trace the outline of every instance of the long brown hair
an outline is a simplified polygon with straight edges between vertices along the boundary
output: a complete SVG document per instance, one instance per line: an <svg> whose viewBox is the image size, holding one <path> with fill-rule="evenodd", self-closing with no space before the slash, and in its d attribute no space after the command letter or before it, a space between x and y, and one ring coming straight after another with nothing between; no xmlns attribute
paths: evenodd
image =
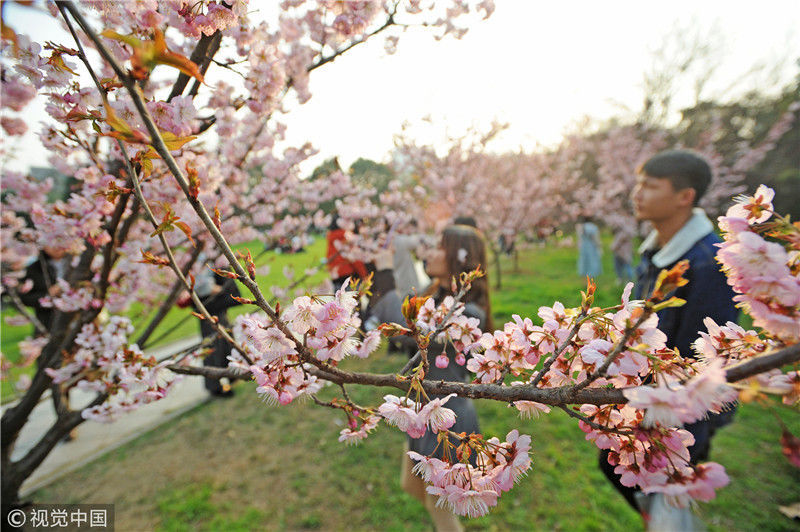
<svg viewBox="0 0 800 532"><path fill-rule="evenodd" d="M475 228L467 225L450 225L443 231L441 246L445 253L445 262L448 272L448 278L458 277L460 273L472 271L480 266L482 271L486 272L487 264L487 258L486 245L482 233ZM484 276L473 281L470 291L464 296L463 301L467 303L471 302L481 307L486 314L486 323L485 328L490 331L494 329L491 311L488 276ZM449 282L441 289L446 293L450 292L450 284Z"/></svg>

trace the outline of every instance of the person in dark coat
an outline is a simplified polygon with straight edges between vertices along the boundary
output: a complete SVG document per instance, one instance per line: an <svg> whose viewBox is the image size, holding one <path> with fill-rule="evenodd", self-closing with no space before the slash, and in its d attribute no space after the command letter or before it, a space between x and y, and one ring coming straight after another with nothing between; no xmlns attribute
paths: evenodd
<svg viewBox="0 0 800 532"><path fill-rule="evenodd" d="M25 275L21 280L21 284L31 281L32 285L27 291L18 293L21 302L32 309L37 320L43 327L44 332L37 327L35 331L35 336L41 336L51 329L55 310L51 307L44 307L40 302L41 298L51 295L51 291L56 284L59 274L59 262L64 256L63 252L49 248L44 248L39 253L38 258L26 268Z"/></svg>
<svg viewBox="0 0 800 532"><path fill-rule="evenodd" d="M667 337L667 347L676 348L684 358L695 358L691 345L706 328L702 321L708 316L717 323L737 322L739 312L733 300L734 294L715 257L721 239L714 233L714 225L697 205L710 184L712 175L708 163L697 154L683 149L663 152L651 158L639 170L632 197L636 219L650 221L654 228L639 248L642 260L637 268L634 299L645 299L651 295L660 270L672 268L680 260L689 260L689 270L683 275L689 283L668 295L686 300L684 305L658 311L659 328ZM695 437L695 443L689 449L692 464L708 459L711 440L716 430L732 421L734 409L718 414L710 414L707 418L684 426ZM607 462L608 452L603 450L600 459L601 469L631 505L639 511L635 495L638 490L621 485L612 465Z"/></svg>
<svg viewBox="0 0 800 532"><path fill-rule="evenodd" d="M227 313L228 309L239 304L233 297L240 297L240 292L233 279L226 278L213 272L205 267L196 281L195 290L202 303L211 315L217 318L219 324L229 330L230 323ZM228 366L228 357L231 353L232 347L223 337L218 334L215 325L207 320L199 320L201 333L203 340L212 339L210 353L204 358L203 365L207 366L224 368ZM234 394L229 382L205 377L204 382L206 388L213 397L229 397Z"/></svg>
<svg viewBox="0 0 800 532"><path fill-rule="evenodd" d="M464 225L451 225L444 230L440 246L429 258L426 264L426 273L434 280L432 286L424 293L432 296L438 304L448 295L452 277L473 270L480 265L487 265L485 244L482 234L475 228ZM391 269L392 254L387 252L384 260L376 260L376 271L372 291L373 295L366 322L375 326L380 323L393 323L406 324L401 309L401 297L395 288L394 276ZM435 507L437 498L426 493L424 482L412 472L413 461L404 453L402 476L402 488L423 503L433 519L437 530L459 530L460 526L457 517L447 510ZM485 276L473 282L472 288L463 299L465 306L464 316L478 318L481 331L491 331L493 326L490 307L488 278ZM446 352L450 362L446 368L437 368L433 360L444 350L442 344L432 343L428 350L429 368L425 380L469 382L470 376L466 366L457 364L453 347L448 345ZM479 433L480 429L474 404L469 398L453 397L445 405L457 415L455 424L449 429L454 432ZM443 458L442 446L437 444L437 435L428 429L421 438L408 438L408 449L422 455Z"/></svg>

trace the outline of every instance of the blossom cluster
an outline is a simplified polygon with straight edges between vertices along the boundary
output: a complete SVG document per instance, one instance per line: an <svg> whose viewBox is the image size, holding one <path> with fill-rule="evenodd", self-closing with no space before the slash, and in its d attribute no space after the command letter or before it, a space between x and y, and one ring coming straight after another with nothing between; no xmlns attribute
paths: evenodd
<svg viewBox="0 0 800 532"><path fill-rule="evenodd" d="M370 432L377 428L381 418L373 414L360 415L359 411L355 411L353 416L348 416L348 427L341 430L340 433L339 441L349 445L357 444L369 435ZM359 418L361 418L361 422L359 425Z"/></svg>
<svg viewBox="0 0 800 532"><path fill-rule="evenodd" d="M105 401L98 405L85 408L82 412L83 418L106 422L114 421L121 413L132 411L143 405L165 397L176 378L175 374L166 367L167 363L157 363L153 357L146 357L136 344L129 344L128 336L133 333L133 326L128 318L113 316L106 324L88 323L84 325L75 342L75 350L65 355L63 365L56 369L46 368L46 372L56 384L71 383L79 388L108 395Z"/></svg>
<svg viewBox="0 0 800 532"><path fill-rule="evenodd" d="M3 249L4 277L3 286L16 286L16 279L22 277L24 267L38 252L38 248L35 244L38 237L36 231L26 224L24 214L31 212L34 206L41 204L53 187L53 179L47 179L40 181L29 179L17 172L4 172L3 179L3 191L0 233L2 237Z"/></svg>
<svg viewBox="0 0 800 532"><path fill-rule="evenodd" d="M456 394L452 394L442 398L434 398L422 406L418 403L412 401L406 397L400 398L393 395L384 395L384 403L379 407L378 411L389 424L393 425L413 438L420 438L428 430L437 433L453 426L456 420L455 412L443 406Z"/></svg>
<svg viewBox="0 0 800 532"><path fill-rule="evenodd" d="M452 344L456 351L455 362L460 365L467 363L466 357L477 345L482 333L479 328L480 320L476 318L463 315L466 306L461 302L457 302L452 296L446 296L442 302L437 306L432 298L428 298L420 308L417 315L416 326L423 335L427 335L439 329L440 331L434 340L443 344L448 343ZM435 358L436 367L443 368L448 366L450 361L445 351Z"/></svg>
<svg viewBox="0 0 800 532"><path fill-rule="evenodd" d="M249 0L235 0L223 3L212 0L191 1L187 0L167 0L163 2L156 0L146 0L135 2L99 2L92 0L81 2L87 7L97 10L105 27L116 27L129 31L142 31L156 29L167 23L181 32L187 37L198 38L202 35L211 35L218 30L222 31L237 25L240 18L245 17Z"/></svg>
<svg viewBox="0 0 800 532"><path fill-rule="evenodd" d="M506 368L516 376L528 370L529 379L541 381L541 387L555 387L582 381L591 375L596 377L590 386L628 386L638 384L651 369L647 356L670 358L675 354L665 348L666 337L657 327L657 319L654 314L631 330L619 353L613 357L601 376L597 373L619 341L623 338L627 327L632 327L636 316L641 314L640 302L628 300L633 285L629 283L624 290L621 306L614 312L601 313L595 308L591 319L581 317L578 309L567 309L558 301L551 307L540 307L538 313L543 322L541 326L533 324L530 319L517 316L500 331L484 334L478 343L481 349L473 349L473 359L468 367L475 372L481 382L496 382ZM533 370L540 360L550 357L547 370Z"/></svg>
<svg viewBox="0 0 800 532"><path fill-rule="evenodd" d="M99 193L114 183L118 183L118 179L110 174L102 174L95 168L88 167L75 172L74 176L82 185L79 192L71 193L66 201L59 200L50 204L39 204L32 207L31 216L37 228L37 243L44 248L50 248L74 255L80 253L88 244L97 248L109 242L110 236L103 228L104 219L113 211L114 206L106 197Z"/></svg>
<svg viewBox="0 0 800 532"><path fill-rule="evenodd" d="M23 114L18 116L7 114L9 110L18 113L22 111L41 89L58 90L66 86L74 73L75 64L64 58L64 54L59 50L52 50L48 57L44 56L42 48L38 43L33 42L26 36L20 34L12 44L8 44L4 38L2 46L4 55L10 51L15 57L14 72L4 69L0 91L2 95L0 102L4 111L0 119L0 125L8 136L21 136L29 129Z"/></svg>
<svg viewBox="0 0 800 532"><path fill-rule="evenodd" d="M282 312L281 319L287 329L283 330L265 315L253 314L238 317L234 329L236 339L245 350L252 363L248 366L242 357L234 356L233 364L251 372L259 385L258 392L282 404L287 404L302 394L316 392L322 384L307 371L301 352L307 352L319 362L336 364L348 356L367 357L379 346L380 331L372 331L359 341L357 334L361 321L354 309L358 304L355 292L347 290L348 282L333 295L326 300L304 296L296 298L293 303Z"/></svg>
<svg viewBox="0 0 800 532"><path fill-rule="evenodd" d="M673 378L665 377L656 388L647 386L625 389L624 394L628 400L628 405L634 408L646 410L645 415L640 425L645 428L657 426L668 427L691 423L705 417L708 412L721 412L726 406L735 402L738 396L737 392L727 384L722 366L723 360L718 358L711 362L696 375L683 384Z"/></svg>
<svg viewBox="0 0 800 532"><path fill-rule="evenodd" d="M694 437L686 430L677 428L654 427L649 429L638 425L643 421L642 412L629 405L620 408L611 406L601 407L583 405L580 411L595 421L601 421L610 429L598 430L581 421L579 425L586 434L586 439L592 441L601 449L608 450L608 461L614 468L614 472L619 475L621 484L630 487L639 486L646 493L662 493L673 506L684 507L692 500L708 501L715 497L715 490L728 484L729 480L722 466L713 462L690 465L689 447L694 444Z"/></svg>
<svg viewBox="0 0 800 532"><path fill-rule="evenodd" d="M504 384L506 375L523 376L509 385L522 386L534 382L543 388L568 387L585 381L589 387L612 386L625 389L628 405L600 407L582 404L580 427L598 447L609 451L609 461L627 486L638 486L646 492L663 492L675 505L685 505L690 499L707 500L714 497L714 490L729 482L723 468L715 463L690 465L688 447L694 443L691 433L677 427L702 419L710 412L722 412L737 399L737 392L726 384L724 364L752 356L766 348L754 333L730 324L721 327L707 319L708 331L698 341L695 347L705 355L699 363L684 359L666 347L666 336L658 330L656 313L644 314L644 302L630 300L632 284L628 284L623 293L621 305L605 311L596 308L568 309L559 303L538 309L543 325L534 325L530 319L517 316L501 330L483 334L459 345L459 353L471 355L466 367L476 374L476 382ZM388 395L380 409L387 419L414 438L426 429L412 414L422 412L420 405ZM441 338L448 338L446 316L455 323L461 315L451 299L436 307L427 301L420 309L418 325L421 331L442 330ZM465 487L433 486L444 503L467 513L479 510L466 510L455 503L463 500ZM499 494L477 489L473 485L468 499L484 511L484 505L491 505ZM534 401L517 401L512 404L524 415L536 415L550 411L548 406ZM791 388L794 375L770 376L773 385ZM657 381L658 386L643 386L645 379ZM432 458L426 458L425 463L439 464ZM731 352L730 360L718 355ZM537 369L542 360L547 361L543 368Z"/></svg>
<svg viewBox="0 0 800 532"><path fill-rule="evenodd" d="M754 325L763 329L779 340L789 343L800 342L800 244L797 238L787 237L783 242L773 240L781 234L776 231L771 233L772 239L766 239L757 228L770 220L773 214L772 203L775 191L761 184L753 197L742 197L719 221L725 238L717 255L728 277L728 282L738 294L734 298L745 311L752 316ZM797 228L790 226L787 230L796 232Z"/></svg>
<svg viewBox="0 0 800 532"><path fill-rule="evenodd" d="M54 286L56 294L43 297L40 300L40 306L47 308L55 308L63 312L74 312L80 310L87 310L91 308L101 308L102 302L95 297L95 291L93 286L89 285L80 286L75 288L62 278L59 278Z"/></svg>
<svg viewBox="0 0 800 532"><path fill-rule="evenodd" d="M455 454L461 456L463 460L445 460L424 456L411 450L406 454L417 463L412 470L428 483L427 492L438 497L437 506L444 506L458 515L476 517L487 514L489 508L496 505L499 496L513 487L526 473L532 464L529 455L531 436L521 435L514 428L502 443L496 436L483 442L473 439L456 447ZM470 444L477 449L477 458L473 464L468 460ZM440 438L441 442L447 441Z"/></svg>

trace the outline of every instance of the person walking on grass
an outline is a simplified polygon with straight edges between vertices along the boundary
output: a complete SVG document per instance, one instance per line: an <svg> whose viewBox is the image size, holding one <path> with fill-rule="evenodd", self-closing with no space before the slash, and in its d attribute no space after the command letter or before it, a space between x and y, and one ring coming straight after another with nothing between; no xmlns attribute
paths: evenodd
<svg viewBox="0 0 800 532"><path fill-rule="evenodd" d="M611 246L612 251L617 284L624 284L632 280L634 275L632 264L632 256L634 233L634 227L628 226L623 226L615 228L615 234Z"/></svg>
<svg viewBox="0 0 800 532"><path fill-rule="evenodd" d="M331 276L334 292L341 288L346 279L353 277L360 279L365 279L368 274L366 265L360 261L350 261L342 255L340 249L346 241L347 235L347 231L339 226L339 219L338 215L334 215L328 230L326 237L327 242L326 261L326 266Z"/></svg>
<svg viewBox="0 0 800 532"><path fill-rule="evenodd" d="M486 264L486 247L482 233L473 227L465 225L451 225L444 230L439 247L429 255L426 265L426 271L433 281L430 289L423 293L432 295L437 304L450 294L451 279ZM392 256L391 249L376 259L376 272L372 289L374 304L371 304L367 323L406 323L401 311L402 299L396 288L392 269ZM436 506L437 497L427 493L425 482L411 471L415 463L405 452L402 459L401 484L403 489L424 504L432 519L437 531L463 530L458 519L450 510ZM470 381L465 361L457 362L454 347L433 343L428 348L429 369L425 379L463 382ZM471 289L463 298L465 305L464 316L479 319L479 328L483 331L493 331L489 294L489 282L486 276L473 281ZM468 434L480 432L476 410L470 398L451 397L446 406L456 413L456 423L449 430L457 433L464 432ZM437 435L428 429L420 438L408 438L407 449L424 456L432 456L444 460L443 447L437 440ZM448 364L440 366L438 356L446 354ZM450 443L459 444L452 437ZM409 337L401 337L413 342ZM441 396L430 396L435 399Z"/></svg>
<svg viewBox="0 0 800 532"><path fill-rule="evenodd" d="M576 227L578 239L579 252L578 261L578 273L582 276L586 276L594 278L602 274L602 265L601 261L602 251L602 246L598 227L587 214L582 214Z"/></svg>
<svg viewBox="0 0 800 532"><path fill-rule="evenodd" d="M235 280L224 277L212 271L209 264L204 264L196 278L194 289L201 302L211 316L216 318L219 324L227 329L231 326L228 316L228 309L241 304L233 298L241 295ZM203 361L204 366L223 368L228 367L228 357L232 351L232 346L217 331L215 325L208 320L200 318L199 322L201 334L204 342L210 343ZM232 384L227 378L219 379L204 377L204 386L212 397L221 398L229 398L233 396ZM186 294L178 302L179 307L193 306L191 298ZM199 259L201 263L205 262L206 258L204 254Z"/></svg>
<svg viewBox="0 0 800 532"><path fill-rule="evenodd" d="M678 261L689 260L689 267L684 276L689 282L668 295L685 300L685 304L679 307L664 309L658 312L659 328L667 336L667 347L674 348L685 358L696 358L691 345L706 328L703 321L708 316L719 324L737 321L738 311L733 300L734 294L716 260L717 245L722 240L714 233L714 225L697 205L711 182L712 174L708 163L697 154L682 149L659 153L640 167L632 194L635 217L641 221L649 221L654 228L640 246L641 261L637 269L633 299L646 299L651 293L660 271L672 268ZM711 439L718 428L732 422L733 409L719 414L709 414L709 418L684 426L694 436L695 442L689 449L691 462L696 463L708 459ZM602 451L600 458L601 469L634 509L640 512L647 522L646 508L640 508L637 499L646 504L648 499L637 492L634 488L622 485L613 465L608 464L608 451Z"/></svg>

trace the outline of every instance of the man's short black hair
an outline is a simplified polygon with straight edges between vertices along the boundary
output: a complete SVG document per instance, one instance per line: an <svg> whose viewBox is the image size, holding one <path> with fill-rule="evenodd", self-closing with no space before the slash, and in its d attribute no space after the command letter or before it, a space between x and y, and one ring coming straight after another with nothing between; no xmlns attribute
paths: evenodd
<svg viewBox="0 0 800 532"><path fill-rule="evenodd" d="M639 173L652 177L669 179L676 191L687 188L693 188L696 192L694 201L696 205L708 189L712 178L711 168L705 159L695 152L684 150L668 150L660 153L652 157L640 167Z"/></svg>
<svg viewBox="0 0 800 532"><path fill-rule="evenodd" d="M475 218L471 216L466 216L462 215L457 217L452 221L453 225L465 225L470 226L477 229L477 222Z"/></svg>

